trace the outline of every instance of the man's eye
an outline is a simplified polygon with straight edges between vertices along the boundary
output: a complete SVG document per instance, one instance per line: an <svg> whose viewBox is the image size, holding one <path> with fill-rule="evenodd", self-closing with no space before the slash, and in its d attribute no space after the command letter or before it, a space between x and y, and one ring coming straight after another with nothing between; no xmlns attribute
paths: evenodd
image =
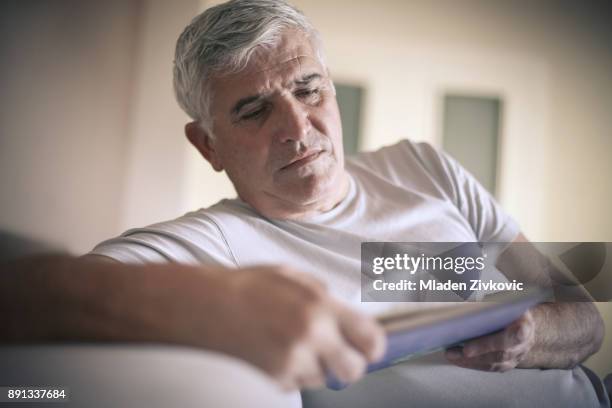
<svg viewBox="0 0 612 408"><path fill-rule="evenodd" d="M295 94L298 98L306 100L315 100L319 98L320 90L319 88L314 88L310 89L306 89L298 90Z"/></svg>
<svg viewBox="0 0 612 408"><path fill-rule="evenodd" d="M265 109L266 108L262 107L247 113L241 116L240 119L243 120L257 119L259 117L265 112Z"/></svg>

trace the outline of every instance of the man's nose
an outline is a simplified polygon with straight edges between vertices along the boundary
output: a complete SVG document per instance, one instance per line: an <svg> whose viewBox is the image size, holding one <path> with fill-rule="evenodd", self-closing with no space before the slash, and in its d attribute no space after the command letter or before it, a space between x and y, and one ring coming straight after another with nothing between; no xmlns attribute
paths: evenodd
<svg viewBox="0 0 612 408"><path fill-rule="evenodd" d="M310 121L308 108L298 101L284 98L279 104L280 109L278 109L279 114L278 121L278 125L275 131L277 140L278 140L282 143L293 141L299 141L304 139L310 131L312 126Z"/></svg>

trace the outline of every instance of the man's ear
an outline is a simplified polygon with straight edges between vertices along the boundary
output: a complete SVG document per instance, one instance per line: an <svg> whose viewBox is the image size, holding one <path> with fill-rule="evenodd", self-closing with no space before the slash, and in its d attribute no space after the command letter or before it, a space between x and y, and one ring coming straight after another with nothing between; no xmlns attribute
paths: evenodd
<svg viewBox="0 0 612 408"><path fill-rule="evenodd" d="M198 122L193 122L185 124L185 133L188 140L212 166L214 170L219 172L223 170L223 167L214 146L214 141L208 132L203 129Z"/></svg>

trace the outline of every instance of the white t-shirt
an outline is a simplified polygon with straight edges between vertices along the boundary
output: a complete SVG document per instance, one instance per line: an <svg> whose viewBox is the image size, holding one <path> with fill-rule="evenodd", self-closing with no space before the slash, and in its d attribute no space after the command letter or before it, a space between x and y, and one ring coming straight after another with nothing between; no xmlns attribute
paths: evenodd
<svg viewBox="0 0 612 408"><path fill-rule="evenodd" d="M287 264L314 275L325 282L336 295L348 301L358 298L360 287L360 244L369 241L430 242L463 242L484 241L511 242L519 232L518 226L468 173L453 160L424 143L403 142L349 159L346 164L350 185L348 196L331 211L300 221L266 219L240 199L223 200L209 208L192 212L174 220L128 231L121 236L101 243L91 253L108 256L125 263L171 262L239 267L270 263Z"/></svg>
<svg viewBox="0 0 612 408"><path fill-rule="evenodd" d="M101 243L91 252L128 263L173 262L224 266L232 268L271 263L284 264L312 274L324 282L334 295L357 305L360 299L361 243L366 241L429 242L512 242L519 232L518 225L500 207L485 189L455 161L427 144L405 141L346 160L346 169L350 177L349 194L331 211L300 221L267 219L239 199L223 200L209 208L189 213L174 220L128 231L121 236ZM335 401L331 406L376 406L417 400L425 402L414 406L441 406L451 403L461 406L490 406L496 395L507 395L532 404L535 398L546 405L552 401L569 405L597 402L594 390L582 370L549 370L544 375L538 370L514 370L501 377L496 373L486 373L454 367L440 359L431 365L412 362L368 375L364 380L342 392L328 391L306 394L306 399L324 407L326 402ZM381 387L381 381L386 384L403 384L397 388ZM452 387L438 382L442 378L453 383ZM579 399L556 400L569 394ZM453 391L440 393L441 386ZM516 399L505 405L515 406ZM503 401L496 401L496 405L504 406ZM388 398L382 398L381 389Z"/></svg>

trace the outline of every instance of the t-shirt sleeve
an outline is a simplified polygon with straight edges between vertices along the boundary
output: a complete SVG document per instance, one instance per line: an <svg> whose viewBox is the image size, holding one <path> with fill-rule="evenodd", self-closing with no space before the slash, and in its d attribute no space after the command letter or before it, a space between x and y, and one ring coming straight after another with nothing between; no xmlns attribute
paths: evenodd
<svg viewBox="0 0 612 408"><path fill-rule="evenodd" d="M512 242L520 232L520 228L517 222L503 210L501 206L483 186L463 167L454 159L445 153L434 148L426 143L413 143L406 141L407 146L432 176L446 196L451 200L471 226L479 242Z"/></svg>
<svg viewBox="0 0 612 408"><path fill-rule="evenodd" d="M236 265L234 258L220 230L211 219L201 214L193 213L172 221L152 225L148 227L129 230L118 237L107 240L97 245L89 254L109 257L123 263L135 264L164 263L170 262L187 264L232 267Z"/></svg>

